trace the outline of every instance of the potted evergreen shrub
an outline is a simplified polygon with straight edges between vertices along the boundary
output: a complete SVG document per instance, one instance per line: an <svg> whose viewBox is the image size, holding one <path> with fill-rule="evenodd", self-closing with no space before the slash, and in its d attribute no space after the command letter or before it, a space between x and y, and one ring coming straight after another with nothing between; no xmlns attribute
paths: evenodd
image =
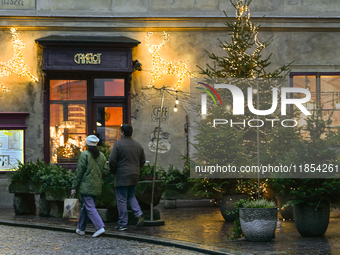
<svg viewBox="0 0 340 255"><path fill-rule="evenodd" d="M149 164L146 164L141 168L140 173L139 181L137 186L136 187L136 197L143 211L144 210L149 210L150 208L152 192L154 166ZM155 177L155 186L154 191L153 206L154 206L158 205L162 195L164 189L165 183L161 178L164 172L163 168L159 166L158 165L156 170Z"/></svg>
<svg viewBox="0 0 340 255"><path fill-rule="evenodd" d="M218 39L220 48L224 50L224 54L207 52L209 57L214 63L214 65L208 64L204 67L200 67L201 73L206 76L205 83L213 84L228 83L232 78L239 88L245 92L249 86L237 81L259 78L283 78L290 72L289 63L276 69L270 69L270 56L263 58L262 53L270 43L271 38L264 42L260 43L257 38L259 26L251 22L249 6L252 0L243 1L239 0L229 0L236 11L236 19L232 20L226 15L227 18L225 23L231 40L227 41ZM194 146L197 152L195 156L200 164L203 165L207 162L212 165L216 164L221 165L231 165L237 167L256 164L258 152L258 142L256 129L248 126L235 126L221 125L217 128L211 125L214 119L224 119L242 123L244 115L233 115L230 105L226 106L216 106L212 104L207 106L209 114L203 119L197 123L195 141ZM202 192L214 194L219 200L222 214L225 219L230 220L228 216L224 214L226 207L234 201L240 199L228 197L220 198L218 194L229 195L248 193L237 190L238 183L233 179L218 179L205 176L204 180L198 180L196 186L203 186ZM271 141L274 129L265 125L258 134L261 141L261 147L260 160L262 164L267 164L273 159L268 154L267 146ZM272 106L272 99L271 94L272 84L267 84L263 86L259 87L256 98L260 93L259 108L268 109ZM217 93L227 102L232 102L232 96L230 92L226 90L221 90ZM248 109L245 115L250 119L254 119L263 118L253 114ZM242 180L251 184L254 180ZM216 155L221 155L221 159L216 158Z"/></svg>
<svg viewBox="0 0 340 255"><path fill-rule="evenodd" d="M331 124L331 115L325 120L320 109L312 114L306 121L305 137L294 142L292 148L287 152L283 154L282 162L287 165L289 164L308 169L304 176L298 179L292 174L288 178L270 179L269 184L284 196L291 199L290 203L294 205L294 219L298 232L303 236L322 236L326 231L328 226L330 213L330 204L340 202L340 179L336 178L334 167L339 163L339 151L333 146L334 136L327 130L327 126ZM328 173L321 178L323 172L320 170L327 168Z"/></svg>
<svg viewBox="0 0 340 255"><path fill-rule="evenodd" d="M41 183L37 174L39 166L42 162L38 160L37 163L30 161L25 163L19 162L16 167L14 172L9 173L9 177L10 183L9 188L9 193L14 193L14 199L13 204L14 210L16 215L27 214L36 214L35 194L36 195L40 194Z"/></svg>
<svg viewBox="0 0 340 255"><path fill-rule="evenodd" d="M10 177L11 183L9 187L9 193L15 193L14 202L15 214L35 214L36 211L34 195L40 194L39 207L39 216L51 216L51 202L53 208L52 215L57 216L61 216L61 213L63 206L62 202L64 198L69 196L74 175L72 171L51 163L46 163L42 160L38 159L35 163L31 161L24 163L19 162L15 172L10 173Z"/></svg>
<svg viewBox="0 0 340 255"><path fill-rule="evenodd" d="M169 168L164 174L161 178L165 181L165 186L163 194L163 198L166 199L176 199L181 195L182 195L187 192L189 188L188 181L190 174L190 169L185 167L182 171L170 164Z"/></svg>
<svg viewBox="0 0 340 255"><path fill-rule="evenodd" d="M256 200L241 200L234 204L234 210L227 213L236 215L236 219L234 223L233 235L228 237L234 240L244 236L246 240L251 241L269 241L275 237L275 233L277 222L277 208L274 201L269 201L265 199L260 199Z"/></svg>

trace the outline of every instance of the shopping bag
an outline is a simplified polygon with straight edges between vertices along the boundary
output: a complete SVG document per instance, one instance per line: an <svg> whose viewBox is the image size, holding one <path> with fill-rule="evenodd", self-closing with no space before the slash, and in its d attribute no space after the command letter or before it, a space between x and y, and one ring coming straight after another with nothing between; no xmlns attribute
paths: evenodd
<svg viewBox="0 0 340 255"><path fill-rule="evenodd" d="M63 218L78 218L79 216L79 200L75 198L74 199L74 195L69 198L65 198L64 201L64 205Z"/></svg>

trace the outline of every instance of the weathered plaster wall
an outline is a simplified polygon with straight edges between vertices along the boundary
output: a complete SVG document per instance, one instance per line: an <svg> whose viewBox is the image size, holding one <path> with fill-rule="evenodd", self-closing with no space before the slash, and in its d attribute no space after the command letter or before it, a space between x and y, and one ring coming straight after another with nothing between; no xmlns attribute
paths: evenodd
<svg viewBox="0 0 340 255"><path fill-rule="evenodd" d="M29 77L19 77L13 73L8 76L1 77L0 82L1 82L10 89L10 93L0 93L0 112L28 112L30 113L26 120L27 129L25 135L26 150L25 153L27 160L35 160L43 157L43 98L42 81L43 79L41 70L39 68L41 61L41 56L37 46L32 39L40 33L20 31L19 37L26 45L23 52L25 63L34 76L40 80L39 83L30 81ZM8 30L0 34L1 45L0 50L1 62L7 62L13 57L14 53L11 39L11 35Z"/></svg>
<svg viewBox="0 0 340 255"><path fill-rule="evenodd" d="M53 16L65 15L68 16L88 16L91 14L99 14L99 16L124 16L128 15L132 17L154 17L167 15L171 17L176 16L192 17L193 16L210 16L218 14L223 16L223 10L234 13L231 3L227 0L132 0L75 0L71 1L67 0L25 0L11 1L5 0L0 2L0 10L6 10L6 15L12 15L12 12L16 14L27 14ZM336 12L340 12L340 7L336 0L307 0L258 0L252 2L251 6L252 14L255 15L262 14L280 16L294 16L319 15L321 11L323 16L337 16Z"/></svg>
<svg viewBox="0 0 340 255"><path fill-rule="evenodd" d="M147 89L150 78L151 63L144 37L148 31L157 32L150 39L150 43L159 44L162 39L162 30L170 33L169 42L160 51L163 58L168 60L187 59L189 69L198 73L197 65L202 67L211 62L204 50L218 54L224 53L219 47L218 39L224 40L228 38L228 33L223 24L225 20L223 10L227 11L228 15L233 16L234 11L229 1L219 0L208 1L204 0L101 0L97 1L83 0L70 1L66 0L24 0L25 6L0 5L0 27L4 29L0 33L1 46L0 51L1 61L6 61L13 55L9 28L13 26L18 28L21 38L26 45L24 55L31 72L41 80L37 83L29 82L27 77L18 78L14 75L7 77L1 77L1 81L10 88L12 92L0 97L0 111L28 111L26 139L26 159L29 160L43 157L43 91L41 65L41 53L35 43L35 39L54 34L85 35L123 35L141 41L140 45L133 50L133 60L138 59L142 64L143 70L132 74L132 116L139 107L138 115L131 120L135 130L134 137L142 142L149 161L153 163L154 153L149 150L148 145L150 136L157 124L152 122L152 111L154 106L160 103L160 96ZM340 71L340 51L338 46L340 39L340 24L339 20L340 6L332 0L317 1L285 0L256 0L250 6L253 21L259 21L259 17L266 16L260 23L262 27L259 36L261 42L273 36L271 44L263 53L264 57L272 53L272 69L293 61L292 71ZM168 152L160 154L158 163L166 167L171 163L181 168L182 162L179 156L188 154L186 136L187 114L184 108L180 107L177 113L173 113L174 99L168 96L165 99L165 105L169 107L168 122L162 124L162 130L170 134L171 148ZM159 89L164 85L171 88L177 77L164 77L163 81L159 81L154 85ZM187 77L181 89L185 92L189 92L189 80Z"/></svg>

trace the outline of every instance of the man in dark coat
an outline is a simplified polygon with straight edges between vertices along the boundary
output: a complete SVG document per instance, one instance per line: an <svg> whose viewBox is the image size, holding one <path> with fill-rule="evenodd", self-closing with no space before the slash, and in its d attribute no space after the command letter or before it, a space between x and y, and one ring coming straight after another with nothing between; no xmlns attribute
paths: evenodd
<svg viewBox="0 0 340 255"><path fill-rule="evenodd" d="M145 156L144 151L140 143L131 138L133 130L131 126L127 124L123 124L120 129L121 134L121 138L119 141L115 142L110 155L109 160L110 171L115 175L115 180L114 182L116 194L118 211L119 217L118 224L115 228L115 230L126 230L128 222L127 202L129 204L135 215L138 219L137 226L143 226L144 222L144 217L135 195L135 191L139 178L140 168L145 164Z"/></svg>

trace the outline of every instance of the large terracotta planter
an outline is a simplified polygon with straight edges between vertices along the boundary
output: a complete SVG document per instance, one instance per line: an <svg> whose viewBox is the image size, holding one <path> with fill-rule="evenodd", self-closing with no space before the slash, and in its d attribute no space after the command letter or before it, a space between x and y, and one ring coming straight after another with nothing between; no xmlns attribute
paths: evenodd
<svg viewBox="0 0 340 255"><path fill-rule="evenodd" d="M277 224L277 208L239 208L239 212L241 228L246 240L260 242L269 241L275 237L275 232Z"/></svg>
<svg viewBox="0 0 340 255"><path fill-rule="evenodd" d="M312 237L323 236L326 231L328 227L330 214L330 207L329 203L325 204L321 204L318 206L311 206L307 204L300 204L294 205L294 221L297 229L301 236Z"/></svg>

